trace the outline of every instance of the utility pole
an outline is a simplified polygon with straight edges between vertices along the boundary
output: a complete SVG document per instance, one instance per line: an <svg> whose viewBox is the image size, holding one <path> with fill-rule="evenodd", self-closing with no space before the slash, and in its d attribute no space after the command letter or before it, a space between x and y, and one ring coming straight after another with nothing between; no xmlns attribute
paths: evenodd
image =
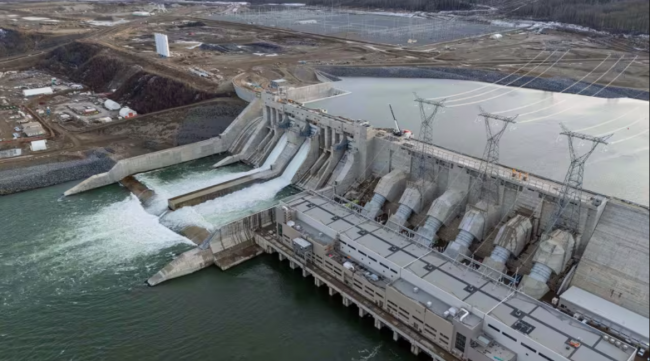
<svg viewBox="0 0 650 361"><path fill-rule="evenodd" d="M415 162L416 169L411 169L411 174L415 176L415 179L423 181L419 183L424 186L424 180L433 181L432 177L427 173L426 168L428 161L428 156L433 153L433 125L440 109L444 107L444 100L438 101L424 99L415 94L415 101L419 103L421 122L421 127L417 138L420 142L420 153L417 160ZM429 113L426 108L426 106L432 106L433 110ZM421 194L425 194L425 190L421 189Z"/></svg>
<svg viewBox="0 0 650 361"><path fill-rule="evenodd" d="M511 117L506 117L488 113L481 109L480 117L483 117L488 138L483 157L484 162L480 164L479 177L477 181L480 183L479 195L478 199L487 201L488 203L495 204L499 203L498 183L492 177L497 164L499 160L499 146L500 140L509 124L514 124L517 116ZM494 120L502 123L500 127L498 126L494 130L490 122Z"/></svg>
<svg viewBox="0 0 650 361"><path fill-rule="evenodd" d="M583 185L585 166L586 162L600 144L608 145L608 141L614 134L597 137L571 131L563 124L561 124L563 131L559 134L567 136L570 152L571 162L568 170L555 208L553 214L545 228L544 232L548 234L556 228L562 228L574 234L578 231L582 201L581 200ZM591 143L589 149L582 155L578 155L574 142L577 139ZM571 204L575 205L568 209Z"/></svg>

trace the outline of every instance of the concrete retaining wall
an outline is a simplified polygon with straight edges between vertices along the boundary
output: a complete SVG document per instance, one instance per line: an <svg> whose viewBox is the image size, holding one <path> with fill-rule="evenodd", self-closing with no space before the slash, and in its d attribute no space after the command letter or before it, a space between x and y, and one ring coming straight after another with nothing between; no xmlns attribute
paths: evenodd
<svg viewBox="0 0 650 361"><path fill-rule="evenodd" d="M318 84L312 85L304 87L289 89L287 93L288 98L294 100L298 102L307 102L325 98L330 97L335 94L333 86L331 83L322 83Z"/></svg>
<svg viewBox="0 0 650 361"><path fill-rule="evenodd" d="M67 196L115 183L128 176L193 160L216 154L225 152L247 124L254 119L260 116L262 105L259 100L250 104L231 124L220 136L203 141L131 158L120 160L109 172L96 175L77 185L64 193Z"/></svg>
<svg viewBox="0 0 650 361"><path fill-rule="evenodd" d="M259 93L245 87L238 85L239 80L246 75L245 73L239 75L234 78L232 82L236 93L239 98L245 101L250 103L254 101L259 98Z"/></svg>

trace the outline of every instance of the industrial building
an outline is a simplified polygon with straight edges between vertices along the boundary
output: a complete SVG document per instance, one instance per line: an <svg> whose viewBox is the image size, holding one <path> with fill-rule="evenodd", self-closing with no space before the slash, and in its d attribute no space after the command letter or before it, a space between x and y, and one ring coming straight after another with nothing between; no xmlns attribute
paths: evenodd
<svg viewBox="0 0 650 361"><path fill-rule="evenodd" d="M46 134L46 132L41 124L37 122L30 122L23 125L23 133L24 133L26 137L33 137L40 136Z"/></svg>
<svg viewBox="0 0 650 361"><path fill-rule="evenodd" d="M318 193L308 192L276 207L277 238L265 238L268 251L281 253L290 258L293 267L299 267L311 273L322 271L346 286L344 298L349 297L359 302L370 301L406 326L416 331L428 342L426 350L412 350L418 353L423 351L447 360L450 355L462 360L607 361L623 361L632 359L637 355L635 347L590 326L550 305L536 300L517 290L514 280L504 275L485 271L484 265L471 259L458 260L414 242L407 237L363 216L361 209L343 205Z"/></svg>
<svg viewBox="0 0 650 361"><path fill-rule="evenodd" d="M366 123L304 107L303 102L339 94L329 83L304 88L262 91L235 84L238 95L252 103L219 138L119 162L111 171L93 177L64 193L69 195L115 182L133 174L217 153L230 153L215 168L242 161L259 167L286 135L289 139L276 162L266 170L170 199L168 208L172 211L219 197L252 183L279 177L300 148L310 147L290 181L306 192L284 201L272 211L250 216L214 232L200 247L177 258L148 281L151 286L193 272L226 259L243 259L223 253L236 253L246 247L257 247L287 259L318 284L327 284L332 294L340 292L346 305L356 304L363 313L375 317L377 327L390 327L397 336L409 340L414 353L426 352L435 359L555 361L629 361L648 346L648 325L641 309L648 306L647 268L649 208L583 190L581 183L560 183L532 174L527 174L499 164L498 142L514 119L481 113L486 122L487 142L483 158L470 157L435 145L425 136L432 133L432 119L442 103L415 98L422 108L433 107L433 116L424 117L418 139L371 127ZM607 139L587 136L564 129L561 133L569 140L572 160L567 179L581 179L587 156ZM614 255L616 245L634 246L635 255ZM572 145L575 138L592 145L580 156ZM370 192L368 199L358 205L344 195ZM374 179L369 188L361 183ZM611 317L596 317L607 312ZM583 290L579 298L573 292Z"/></svg>

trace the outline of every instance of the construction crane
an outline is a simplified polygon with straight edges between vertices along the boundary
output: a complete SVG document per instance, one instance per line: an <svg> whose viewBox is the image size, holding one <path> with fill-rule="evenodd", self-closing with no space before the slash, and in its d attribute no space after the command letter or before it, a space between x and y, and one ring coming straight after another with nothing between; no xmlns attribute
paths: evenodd
<svg viewBox="0 0 650 361"><path fill-rule="evenodd" d="M393 130L393 135L397 137L403 137L403 136L408 139L412 137L412 132L409 130L402 130L395 115L393 108L391 104L389 104L389 106L392 116L394 120L395 127Z"/></svg>

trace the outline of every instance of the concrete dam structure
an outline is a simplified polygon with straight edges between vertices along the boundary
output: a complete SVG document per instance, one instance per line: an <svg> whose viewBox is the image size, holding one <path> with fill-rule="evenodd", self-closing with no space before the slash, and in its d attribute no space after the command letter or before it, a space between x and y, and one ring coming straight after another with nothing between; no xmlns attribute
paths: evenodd
<svg viewBox="0 0 650 361"><path fill-rule="evenodd" d="M340 294L345 306L357 305L360 317L373 316L377 328L390 327L396 339L403 338L411 342L413 354L426 353L436 360L509 361L629 361L648 346L648 247L650 215L647 207L580 189L567 203L563 184L501 165L496 161L477 158L369 126L368 122L348 119L305 107L302 102L334 94L330 83L305 88L255 92L237 87L252 103L219 138L119 162L111 172L93 177L68 191L68 195L109 184L133 174L218 153L229 153L215 168L242 161L258 168L223 183L169 199L170 211L202 203L259 182L277 181L296 186L304 191L283 201L279 205L234 222L211 233L197 248L181 255L147 281L153 286L215 264L224 270L262 253L276 253L319 285L328 285L331 295ZM557 221L562 214L577 214L573 227Z"/></svg>

